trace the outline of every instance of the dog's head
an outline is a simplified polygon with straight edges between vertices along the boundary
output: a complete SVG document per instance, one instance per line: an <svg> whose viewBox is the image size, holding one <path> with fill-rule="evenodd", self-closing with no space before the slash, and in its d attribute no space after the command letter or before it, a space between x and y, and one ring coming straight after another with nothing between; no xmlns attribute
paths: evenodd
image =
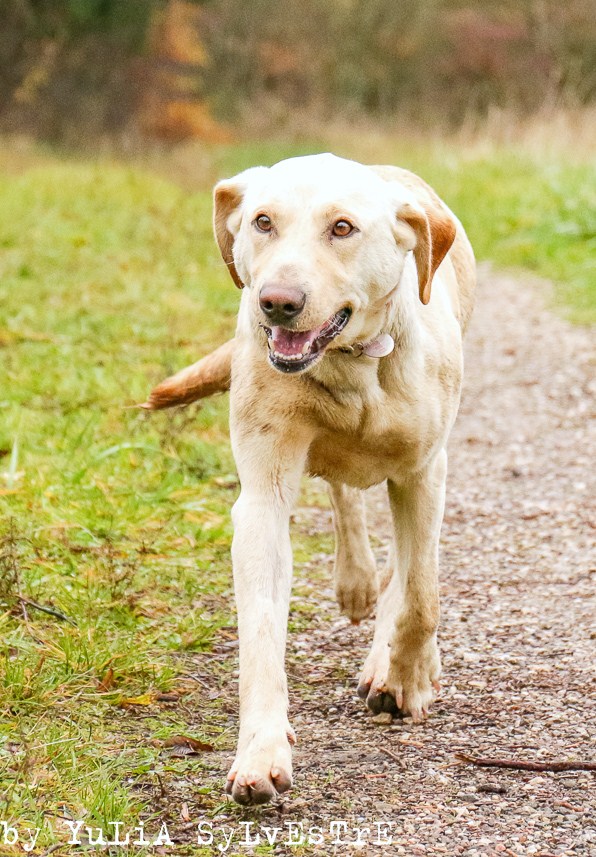
<svg viewBox="0 0 596 857"><path fill-rule="evenodd" d="M327 154L288 159L270 168L256 167L217 184L214 193L214 229L222 255L236 286L250 288L250 307L254 320L267 331L270 363L282 372L299 372L315 364L327 348L342 347L379 333L371 328L400 283L406 255L413 250L417 268L420 300L428 304L433 275L455 238L455 224L444 210L422 205L398 182L387 181L368 167Z"/></svg>

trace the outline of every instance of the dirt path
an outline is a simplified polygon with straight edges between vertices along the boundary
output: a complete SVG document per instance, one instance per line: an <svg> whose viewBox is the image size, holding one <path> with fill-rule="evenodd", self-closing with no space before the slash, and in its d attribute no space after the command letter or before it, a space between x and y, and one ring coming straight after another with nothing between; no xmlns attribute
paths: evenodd
<svg viewBox="0 0 596 857"><path fill-rule="evenodd" d="M373 633L371 621L354 628L338 616L330 582L326 588L309 583L309 565L297 568L297 582L320 607L305 633L290 636L288 655L292 721L297 731L294 790L277 806L249 812L225 805L211 821L215 827L251 820L268 826L293 821L324 827L326 843L297 849L278 844L276 854L505 855L596 855L596 780L593 772L537 773L476 768L457 760L456 752L529 760L571 759L596 761L596 707L594 703L594 513L596 434L589 422L594 392L594 361L589 332L572 327L542 308L532 285L484 269L482 273L476 312L467 340L466 384L460 415L450 445L450 473L442 547L442 616L440 636L444 669L441 694L427 723L417 726L407 719L384 726L374 723L355 694L355 681ZM359 847L335 843L328 826L336 820L350 827L372 827L369 843ZM231 696L231 685L217 665L226 651L227 670L233 669L233 650L223 648L200 662L199 669ZM389 523L381 490L370 492L371 530L383 540L388 537ZM328 512L302 508L299 526L331 530ZM216 753L207 760L215 789L220 787L232 753ZM376 821L393 821L393 845L377 845ZM241 829L228 853L250 854L252 849L240 845ZM192 818L202 817L200 795L190 805ZM309 564L330 568L332 558L322 555ZM235 701L229 700L229 725L235 731ZM349 829L341 839L355 841L357 835Z"/></svg>

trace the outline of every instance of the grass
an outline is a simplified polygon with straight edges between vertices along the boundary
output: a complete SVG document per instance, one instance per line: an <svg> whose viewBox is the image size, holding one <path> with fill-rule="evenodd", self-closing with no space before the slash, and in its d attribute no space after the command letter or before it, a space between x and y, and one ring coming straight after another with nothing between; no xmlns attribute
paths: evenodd
<svg viewBox="0 0 596 857"><path fill-rule="evenodd" d="M570 320L580 323L593 323L596 319L596 279L593 274L596 255L596 171L587 164L576 165L562 162L537 163L513 152L502 152L491 156L473 160L446 158L423 172L463 220L479 260L492 260L498 266L525 270L553 283L555 304Z"/></svg>
<svg viewBox="0 0 596 857"><path fill-rule="evenodd" d="M230 488L218 487L217 480L234 469L226 441L226 402L221 399L181 414L164 414L151 418L125 405L142 400L149 384L199 349L211 347L233 330L237 296L224 280L210 236L210 195L189 196L165 181L124 168L55 163L1 178L2 312L0 334L5 382L0 399L1 507L0 593L2 637L0 656L0 816L8 821L66 812L96 824L136 818L144 801L123 781L157 765L153 723L133 745L122 747L122 714L145 710L160 718L156 694L176 688L185 690L171 655L205 649L216 629L229 621L231 583L228 568ZM31 604L49 606L71 622L40 611ZM122 707L122 700L140 698L140 704Z"/></svg>
<svg viewBox="0 0 596 857"><path fill-rule="evenodd" d="M0 155L0 356L3 368L0 419L0 819L42 827L37 853L56 841L52 820L77 817L99 826L116 819L130 825L151 814L151 791L162 779L186 777L200 762L165 758L158 742L185 728L175 706L159 697L172 692L193 712L194 736L228 749L231 742L228 720L189 678L189 653L206 650L231 622L230 530L229 508L238 488L227 438L227 401L222 397L180 412L149 415L124 406L143 400L151 384L220 342L232 332L239 294L228 279L211 237L210 181L252 164L320 148L312 145L245 145L204 151L193 166L192 149L163 158L159 170L177 175L178 184L131 165L69 158L37 149ZM444 195L466 224L479 257L528 270L554 281L556 302L577 322L595 320L593 274L595 176L589 165L560 160L543 163L505 151L460 154L447 147L396 146L385 141L374 152L360 144L335 146L345 155L398 162L421 173ZM297 563L330 546L329 538L301 534L296 547ZM196 792L191 796L201 811L216 812L220 797ZM292 612L293 627L308 622L308 605ZM315 492L306 497L310 505L320 502Z"/></svg>

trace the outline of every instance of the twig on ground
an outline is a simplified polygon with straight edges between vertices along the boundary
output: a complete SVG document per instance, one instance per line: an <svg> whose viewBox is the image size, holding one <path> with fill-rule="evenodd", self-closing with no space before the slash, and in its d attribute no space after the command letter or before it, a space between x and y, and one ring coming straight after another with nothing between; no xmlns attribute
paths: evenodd
<svg viewBox="0 0 596 857"><path fill-rule="evenodd" d="M52 846L41 855L41 857L48 857L60 848L62 847L63 843L58 843Z"/></svg>
<svg viewBox="0 0 596 857"><path fill-rule="evenodd" d="M482 757L474 757L462 752L455 753L457 758L472 764L482 767L492 767L519 770L524 770L542 772L557 772L577 770L590 771L596 771L596 762L585 762L564 760L540 762L529 761L510 759L493 759Z"/></svg>
<svg viewBox="0 0 596 857"><path fill-rule="evenodd" d="M159 785L160 791L160 797L164 798L165 797L167 796L167 792L164 786L164 784L161 777L159 773L155 772L155 775Z"/></svg>
<svg viewBox="0 0 596 857"><path fill-rule="evenodd" d="M181 674L181 679L188 679L194 681L210 691L213 687L204 679L200 676L188 673Z"/></svg>
<svg viewBox="0 0 596 857"><path fill-rule="evenodd" d="M380 747L379 750L393 760L399 763L401 765L402 761L399 756L398 756L394 753L388 749L384 747Z"/></svg>
<svg viewBox="0 0 596 857"><path fill-rule="evenodd" d="M56 609L37 603L21 595L17 596L26 615L25 605L29 607L45 613L54 617L60 620L65 621L74 627L77 627L76 622Z"/></svg>

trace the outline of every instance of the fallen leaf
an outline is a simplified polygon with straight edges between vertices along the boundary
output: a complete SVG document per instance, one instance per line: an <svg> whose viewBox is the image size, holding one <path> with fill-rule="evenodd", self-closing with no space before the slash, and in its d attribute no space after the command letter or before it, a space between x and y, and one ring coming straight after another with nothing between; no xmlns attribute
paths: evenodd
<svg viewBox="0 0 596 857"><path fill-rule="evenodd" d="M122 706L147 706L152 704L154 700L154 695L149 693L145 693L136 697L128 698L124 698L120 699L118 704Z"/></svg>
<svg viewBox="0 0 596 857"><path fill-rule="evenodd" d="M421 742L413 740L403 737L398 737L398 742L402 744L419 748L423 748L424 744Z"/></svg>
<svg viewBox="0 0 596 857"><path fill-rule="evenodd" d="M174 755L183 755L198 754L202 752L212 752L214 749L213 745L200 741L189 736L181 735L175 735L168 738L163 742L163 746L171 750Z"/></svg>
<svg viewBox="0 0 596 857"><path fill-rule="evenodd" d="M114 670L110 667L104 674L97 686L97 690L100 692L109 692L114 686Z"/></svg>
<svg viewBox="0 0 596 857"><path fill-rule="evenodd" d="M179 694L175 692L171 692L169 693L159 693L156 697L156 701L161 702L179 702Z"/></svg>

